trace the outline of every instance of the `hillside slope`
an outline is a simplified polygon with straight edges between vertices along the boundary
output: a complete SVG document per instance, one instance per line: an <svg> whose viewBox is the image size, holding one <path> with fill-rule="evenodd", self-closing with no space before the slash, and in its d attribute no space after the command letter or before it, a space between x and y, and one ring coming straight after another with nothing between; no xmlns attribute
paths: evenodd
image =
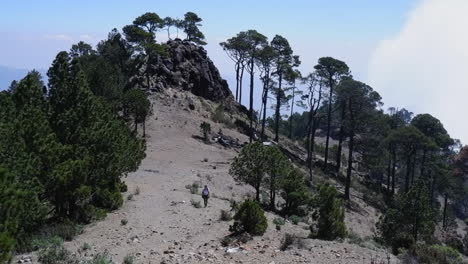
<svg viewBox="0 0 468 264"><path fill-rule="evenodd" d="M374 250L347 243L333 242L305 239L300 248L295 247L286 251L279 250L281 240L285 233L294 233L301 237L306 238L309 232L306 225L302 223L296 226L288 223L278 232L272 222L276 216L268 213L269 227L264 237L258 237L244 245L245 251L227 254L219 239L229 234L228 230L230 222L219 221L221 209L230 210L230 198L239 201L254 191L250 187L236 183L228 173L230 160L237 154L236 149L227 149L216 143L206 144L191 136L200 134L199 125L203 120L212 123L212 132L222 129L223 134L238 138L241 143L247 141L247 137L236 131L212 122L209 118L213 104L189 93L168 90L163 94L159 94L154 100L154 113L147 125L147 156L138 170L127 177L129 195L138 187L140 194L127 201L121 209L109 214L104 220L86 227L85 232L73 241L66 243L67 248L77 253L85 242L93 248L82 255L90 256L98 252L109 251L116 263L121 263L125 255L136 255L136 263L288 263L297 262L320 263L371 263L371 259L377 259L379 264L388 258L383 250ZM184 187L195 182L209 186L212 194L208 207L198 209L191 205L191 200L201 201L200 195L192 193ZM370 228L364 221L370 216L357 216L348 214L350 218L361 223L365 231L362 236L368 235ZM194 103L195 110L189 111L188 102ZM121 225L121 219L127 220L129 224ZM391 263L397 263L395 258L391 255Z"/></svg>

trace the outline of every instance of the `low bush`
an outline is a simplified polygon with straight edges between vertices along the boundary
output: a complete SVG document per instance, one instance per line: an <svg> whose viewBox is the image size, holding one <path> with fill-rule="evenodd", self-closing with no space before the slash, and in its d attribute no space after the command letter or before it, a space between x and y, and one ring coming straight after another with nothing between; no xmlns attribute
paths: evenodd
<svg viewBox="0 0 468 264"><path fill-rule="evenodd" d="M209 139L209 135L211 132L211 126L210 124L206 122L202 122L200 125L200 129L203 135L203 138L207 143Z"/></svg>
<svg viewBox="0 0 468 264"><path fill-rule="evenodd" d="M289 246L293 245L296 239L296 236L292 234L286 233L281 241L281 243L280 250L284 251L288 249Z"/></svg>
<svg viewBox="0 0 468 264"><path fill-rule="evenodd" d="M68 264L77 264L81 262L71 254L68 250L64 248L63 244L59 244L51 245L39 251L38 258L39 262L43 264L55 264L59 263Z"/></svg>
<svg viewBox="0 0 468 264"><path fill-rule="evenodd" d="M191 200L191 205L196 208L201 208L202 206L200 201Z"/></svg>
<svg viewBox="0 0 468 264"><path fill-rule="evenodd" d="M413 263L410 261L416 261L416 263L425 263L448 264L462 264L463 262L461 255L458 251L450 247L439 245L415 244L412 248L399 256L403 263Z"/></svg>
<svg viewBox="0 0 468 264"><path fill-rule="evenodd" d="M311 236L317 238L327 240L333 240L339 238L343 238L347 236L347 232L344 220L345 217L343 205L338 193L335 187L329 184L323 184L318 187L318 192L314 199L315 212L313 214L316 221L315 225L311 225Z"/></svg>
<svg viewBox="0 0 468 264"><path fill-rule="evenodd" d="M109 251L105 251L102 253L98 253L100 254L95 255L91 261L85 264L113 264L112 258L111 257L108 252Z"/></svg>
<svg viewBox="0 0 468 264"><path fill-rule="evenodd" d="M185 188L190 190L191 194L198 194L199 192L200 184L197 182L195 182L190 185L186 185Z"/></svg>
<svg viewBox="0 0 468 264"><path fill-rule="evenodd" d="M230 227L231 231L236 232L246 232L252 235L263 235L267 228L268 224L263 210L259 204L255 201L249 200L245 200L239 207L239 209L234 217L235 221L233 226Z"/></svg>
<svg viewBox="0 0 468 264"><path fill-rule="evenodd" d="M282 218L277 217L273 220L273 224L277 225L281 225L280 226L285 224L285 220Z"/></svg>
<svg viewBox="0 0 468 264"><path fill-rule="evenodd" d="M81 248L82 251L87 251L91 249L91 245L87 244L89 243L84 243Z"/></svg>
<svg viewBox="0 0 468 264"><path fill-rule="evenodd" d="M219 211L221 212L220 219L222 221L228 221L232 220L232 216L230 212L226 210L221 209L223 210Z"/></svg>
<svg viewBox="0 0 468 264"><path fill-rule="evenodd" d="M299 225L297 224L301 221L301 217L300 217L296 215L293 215L289 217L289 220L295 225Z"/></svg>
<svg viewBox="0 0 468 264"><path fill-rule="evenodd" d="M121 225L125 226L128 222L128 220L126 219L121 219Z"/></svg>
<svg viewBox="0 0 468 264"><path fill-rule="evenodd" d="M133 264L135 259L136 258L132 255L128 255L124 257L123 264Z"/></svg>

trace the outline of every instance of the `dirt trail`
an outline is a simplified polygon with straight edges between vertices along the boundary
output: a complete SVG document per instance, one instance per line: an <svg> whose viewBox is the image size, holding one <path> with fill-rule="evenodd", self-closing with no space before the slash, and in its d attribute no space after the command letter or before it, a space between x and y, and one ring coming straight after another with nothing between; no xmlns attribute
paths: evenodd
<svg viewBox="0 0 468 264"><path fill-rule="evenodd" d="M306 237L308 233L307 226L286 223L281 232L276 231L272 221L276 216L268 214L269 226L267 233L262 237L257 237L245 245L246 251L227 255L219 240L228 234L229 222L219 221L220 209L230 209L229 199L239 200L253 191L247 186L237 184L228 173L230 162L237 152L232 149L226 149L215 143L207 145L191 136L200 134L198 125L203 121L210 121L213 132L222 128L224 133L245 142L248 138L237 132L220 126L207 119L208 114L198 100L195 110L191 111L184 106L186 99L181 99L179 94L176 100L173 96L161 97L155 103L154 115L147 124L147 156L143 161L138 171L129 175L126 179L129 191L125 196L125 202L122 208L109 214L105 219L86 227L85 232L74 240L66 243L66 247L77 253L85 242L93 248L82 255L89 256L107 250L116 263L121 263L126 255L136 255L136 263L290 263L294 262L311 263L371 263L371 258L387 261L384 250L373 250L346 243L330 242L308 239L303 241L301 249L296 248L282 252L278 250L283 235L287 232ZM212 197L207 208L196 208L191 204L191 200L202 202L201 196L192 194L185 186L197 182L210 187ZM126 197L138 187L141 192L128 201ZM121 219L129 221L126 225L122 225ZM392 256L391 263L398 263Z"/></svg>

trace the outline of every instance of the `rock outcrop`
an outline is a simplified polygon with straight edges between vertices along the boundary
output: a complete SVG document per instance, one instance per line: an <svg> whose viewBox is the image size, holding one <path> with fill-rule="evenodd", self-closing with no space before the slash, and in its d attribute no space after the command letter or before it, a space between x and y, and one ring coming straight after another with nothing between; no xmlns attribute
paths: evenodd
<svg viewBox="0 0 468 264"><path fill-rule="evenodd" d="M226 80L222 79L216 67L208 56L206 50L202 47L185 40L175 39L177 40L171 40L166 43L168 47L168 56L158 58L156 62L151 63L148 70L151 74L150 79L150 89L160 91L169 88L180 89L192 92L194 94L213 101L217 101L234 100ZM142 87L148 87L146 78L141 78L139 82ZM143 64L143 69L147 66Z"/></svg>

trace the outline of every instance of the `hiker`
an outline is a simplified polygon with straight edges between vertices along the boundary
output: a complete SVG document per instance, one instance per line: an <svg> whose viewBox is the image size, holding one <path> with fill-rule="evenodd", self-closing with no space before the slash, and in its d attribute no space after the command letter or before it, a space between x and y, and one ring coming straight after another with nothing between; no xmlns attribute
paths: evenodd
<svg viewBox="0 0 468 264"><path fill-rule="evenodd" d="M207 186L208 185L205 185L203 190L202 193L202 199L203 197L205 207L207 207L209 196L210 195L209 190Z"/></svg>

